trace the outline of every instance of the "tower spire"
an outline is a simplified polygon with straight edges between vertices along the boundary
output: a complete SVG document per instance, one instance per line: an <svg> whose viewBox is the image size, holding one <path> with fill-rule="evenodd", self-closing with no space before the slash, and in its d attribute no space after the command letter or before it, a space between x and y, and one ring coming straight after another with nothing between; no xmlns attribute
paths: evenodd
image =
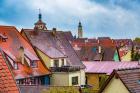
<svg viewBox="0 0 140 93"><path fill-rule="evenodd" d="M83 38L83 31L81 22L79 20L78 29L78 38Z"/></svg>
<svg viewBox="0 0 140 93"><path fill-rule="evenodd" d="M40 31L46 31L47 29L46 25L42 20L41 8L40 10L39 8L38 20L35 24L35 27L34 28Z"/></svg>
<svg viewBox="0 0 140 93"><path fill-rule="evenodd" d="M39 19L39 20L43 20L42 19L41 9L39 9L39 17L38 15Z"/></svg>

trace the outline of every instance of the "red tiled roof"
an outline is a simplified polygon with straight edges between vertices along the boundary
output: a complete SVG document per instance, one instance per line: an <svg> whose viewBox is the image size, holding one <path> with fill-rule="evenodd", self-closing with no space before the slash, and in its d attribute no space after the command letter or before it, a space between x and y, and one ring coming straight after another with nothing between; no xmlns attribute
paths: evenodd
<svg viewBox="0 0 140 93"><path fill-rule="evenodd" d="M0 26L0 32L1 34L5 34L5 35L8 39L7 38L6 42L4 42L0 43L0 47L1 47L3 51L9 51L8 54L9 52L17 58L18 56L18 51L21 46L25 49L31 53L29 54L35 55L30 57L30 55L28 55L32 60L36 59L34 60L39 60L33 49L29 43L23 38L15 27L11 26ZM15 60L17 59L12 58ZM27 54L29 53L27 52L26 52Z"/></svg>
<svg viewBox="0 0 140 93"><path fill-rule="evenodd" d="M113 61L114 59L114 55L116 51L117 50L113 41L113 40L108 37L99 37L98 39L92 38L91 39L85 38L78 38L73 40L71 44L72 44L73 47L81 60L84 61L88 60L91 61L97 60L106 61ZM102 50L100 54L98 52L98 47L101 46L101 50Z"/></svg>
<svg viewBox="0 0 140 93"><path fill-rule="evenodd" d="M20 69L16 70L13 69L14 74L16 79L24 78L32 76L46 75L51 73L49 71L45 66L46 65L42 65L44 64L40 61L31 45L23 38L15 27L11 26L0 26L0 33L3 34L3 32L6 37L7 35L8 40L7 38L6 42L2 42L1 41L0 46L4 52L16 62L18 61L19 62L18 64ZM19 48L22 47L24 48L24 52L25 56L26 56L32 61L36 61L38 65L36 68L32 68L25 64L21 64L17 59L19 56Z"/></svg>
<svg viewBox="0 0 140 93"><path fill-rule="evenodd" d="M116 46L118 47L126 45L129 46L127 45L132 46L133 44L133 43L131 39L115 39L113 40Z"/></svg>
<svg viewBox="0 0 140 93"><path fill-rule="evenodd" d="M3 56L4 56L2 53L1 49L0 52L0 93L19 93L19 90L16 84L16 81L14 79L9 67L8 66L8 65L5 60Z"/></svg>

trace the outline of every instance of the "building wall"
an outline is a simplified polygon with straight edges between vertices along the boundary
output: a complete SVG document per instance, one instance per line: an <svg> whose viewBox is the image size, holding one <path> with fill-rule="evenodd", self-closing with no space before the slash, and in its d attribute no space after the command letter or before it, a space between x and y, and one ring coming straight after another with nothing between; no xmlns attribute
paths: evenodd
<svg viewBox="0 0 140 93"><path fill-rule="evenodd" d="M75 72L73 72L69 73L69 86L72 86L72 77L78 76L78 86L83 85L85 85L85 72L82 68L82 70Z"/></svg>
<svg viewBox="0 0 140 93"><path fill-rule="evenodd" d="M104 74L92 73L86 73L87 80L87 84L93 86L93 90L99 90L108 78L108 75Z"/></svg>
<svg viewBox="0 0 140 93"><path fill-rule="evenodd" d="M78 76L78 81L79 79L78 83L80 83L77 85L84 85L85 83L85 72L83 69L79 71L70 72L64 73L66 72L56 72L52 73L51 80L51 85L55 85L59 86L57 85L62 86L72 86L72 77L77 76ZM37 51L39 55L44 62L47 67L50 68L48 67L53 67L53 65L54 59L52 59L50 58L39 50L37 48ZM62 64L62 60L61 59L57 59L59 60L59 66L60 68ZM66 65L67 64L65 58L64 61L64 65Z"/></svg>
<svg viewBox="0 0 140 93"><path fill-rule="evenodd" d="M51 67L52 63L52 60L42 52L40 50L36 49L37 52L43 61L44 63L48 68Z"/></svg>
<svg viewBox="0 0 140 93"><path fill-rule="evenodd" d="M92 85L94 89L95 90L99 90L99 74L86 73L87 80L87 84L90 85Z"/></svg>
<svg viewBox="0 0 140 93"><path fill-rule="evenodd" d="M78 85L76 86L85 85L85 74L84 70L79 70L81 71L71 72L54 72L51 77L51 85L64 86L72 86L72 77L78 76Z"/></svg>
<svg viewBox="0 0 140 93"><path fill-rule="evenodd" d="M65 73L64 71L64 73L60 72L55 72L57 73L52 73L51 80L51 85L60 86L69 86L69 73Z"/></svg>
<svg viewBox="0 0 140 93"><path fill-rule="evenodd" d="M85 85L86 78L85 75L85 69L81 69L80 71L81 77L80 81L81 79L81 85Z"/></svg>
<svg viewBox="0 0 140 93"><path fill-rule="evenodd" d="M109 84L108 84L102 93L129 93L129 92L122 82L121 81L120 79L115 79L117 78L113 77Z"/></svg>
<svg viewBox="0 0 140 93"><path fill-rule="evenodd" d="M121 61L131 61L131 51L128 51L128 53L122 57L121 56Z"/></svg>
<svg viewBox="0 0 140 93"><path fill-rule="evenodd" d="M117 51L115 51L114 57L114 61L119 61L119 56Z"/></svg>

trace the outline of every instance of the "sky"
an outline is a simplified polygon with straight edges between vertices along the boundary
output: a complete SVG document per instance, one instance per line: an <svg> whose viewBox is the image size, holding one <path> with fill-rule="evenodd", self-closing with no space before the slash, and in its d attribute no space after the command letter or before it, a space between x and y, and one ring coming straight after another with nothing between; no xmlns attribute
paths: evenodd
<svg viewBox="0 0 140 93"><path fill-rule="evenodd" d="M99 37L123 38L131 38L140 37L140 0L0 0L0 25L11 25L16 26L19 30L23 28L32 28L34 27L34 23L38 20L38 17L39 9L41 9L42 17L44 22L45 22L48 29L52 29L54 27L58 29L56 30L68 31L72 31L73 35L77 35L77 27L80 20L81 22L83 27L84 37L96 38Z"/></svg>

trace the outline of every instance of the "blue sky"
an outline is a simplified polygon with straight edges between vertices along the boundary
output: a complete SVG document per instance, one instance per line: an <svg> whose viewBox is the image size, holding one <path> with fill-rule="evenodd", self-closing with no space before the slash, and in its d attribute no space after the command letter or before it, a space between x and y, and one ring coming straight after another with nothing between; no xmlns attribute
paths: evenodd
<svg viewBox="0 0 140 93"><path fill-rule="evenodd" d="M77 27L79 20L82 22L84 33L84 37L90 37L92 38L104 36L108 36L114 38L132 38L139 37L140 35L140 0L0 0L0 25L13 25L17 27L18 29L25 28L32 28L34 27L34 23L38 20L38 9L40 8L42 13L43 19L43 20L47 25L48 29L53 29L51 28L55 27L59 30L68 31L72 31L73 35L77 34Z"/></svg>

